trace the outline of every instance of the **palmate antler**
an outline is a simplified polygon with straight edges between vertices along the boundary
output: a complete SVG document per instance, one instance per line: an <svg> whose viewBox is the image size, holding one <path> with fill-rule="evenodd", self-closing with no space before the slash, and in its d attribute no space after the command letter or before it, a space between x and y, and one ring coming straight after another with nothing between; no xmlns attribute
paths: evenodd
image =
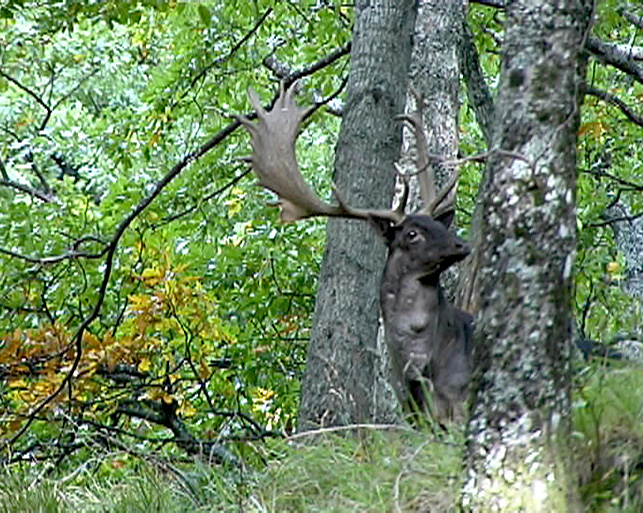
<svg viewBox="0 0 643 513"><path fill-rule="evenodd" d="M253 150L249 161L259 179L260 184L278 195L282 211L281 218L285 223L315 216L340 217L370 220L376 219L389 221L393 224L399 224L404 218L404 209L408 195L408 187L405 178L402 197L397 208L389 210L361 209L348 206L333 184L333 192L338 204L332 205L321 200L306 182L298 169L295 152L295 144L301 122L314 107L300 108L294 100L295 83L286 90L282 90L271 111L266 111L261 105L257 94L254 90L249 91L250 100L257 113L258 123L238 115L237 120L251 133ZM417 108L415 112L397 117L409 124L415 134L417 143L417 154L416 163L424 207L419 214L437 217L454 210L453 199L448 197L458 178L456 171L449 181L439 192L435 192L433 173L430 169L422 115L423 99L416 91L411 89L416 97Z"/></svg>
<svg viewBox="0 0 643 513"><path fill-rule="evenodd" d="M237 117L238 121L251 133L253 153L249 160L262 186L276 193L282 208L281 221L288 222L315 216L342 217L360 219L370 219L375 218L386 219L396 224L402 220L404 204L394 210L374 210L353 208L346 204L338 190L333 185L333 192L339 205L332 205L321 200L305 181L298 168L295 153L295 143L301 122L314 107L300 108L294 100L295 83L286 90L282 90L272 110L268 112L262 107L255 91L249 90L250 100L257 113L258 123L253 122L244 117Z"/></svg>

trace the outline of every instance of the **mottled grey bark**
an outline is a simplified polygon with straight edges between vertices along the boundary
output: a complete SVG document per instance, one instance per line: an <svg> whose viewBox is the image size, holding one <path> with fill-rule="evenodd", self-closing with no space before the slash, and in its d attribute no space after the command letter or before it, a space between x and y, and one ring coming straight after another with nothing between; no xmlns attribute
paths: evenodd
<svg viewBox="0 0 643 513"><path fill-rule="evenodd" d="M379 311L377 298L380 278L385 260L385 246L364 222L330 219L327 228L327 246L323 260L306 371L302 384L298 430L321 426L340 425L362 422L387 422L395 419L395 401L381 373L381 357L376 337ZM392 195L395 175L394 163L399 154L401 130L394 117L403 110L416 9L414 0L385 0L376 2L358 0L355 7L356 15L347 94L342 125L336 151L335 182L352 206L386 208Z"/></svg>
<svg viewBox="0 0 643 513"><path fill-rule="evenodd" d="M421 0L419 4L411 63L410 78L411 84L424 97L424 118L429 154L437 158L431 162L431 167L439 185L444 183L453 171L453 167L440 161L451 161L457 158L458 144L458 115L459 103L458 98L460 73L457 56L464 16L463 4L461 0ZM402 158L404 164L415 156L415 139L410 130L405 129L404 134ZM412 212L418 209L421 205L418 188L412 185L418 181L411 179L412 190L407 209ZM412 112L415 108L413 95L409 93L407 97L407 112ZM412 168L413 173L418 171Z"/></svg>
<svg viewBox="0 0 643 513"><path fill-rule="evenodd" d="M591 0L520 0L508 3L499 92L495 114L496 128L482 192L483 210L479 269L478 273L479 309L476 321L476 361L480 364L473 381L474 394L468 427L462 505L466 511L576 511L577 504L568 444L571 426L570 357L572 342L572 268L576 241L575 206L576 133L579 120L579 92L584 70L581 48L591 17Z"/></svg>
<svg viewBox="0 0 643 513"><path fill-rule="evenodd" d="M643 217L633 218L628 207L621 203L617 203L608 210L605 215L614 231L615 241L619 251L623 253L627 264L626 275L622 287L624 292L634 297L639 301L643 301Z"/></svg>
<svg viewBox="0 0 643 513"><path fill-rule="evenodd" d="M458 59L458 48L461 43L463 25L465 16L464 5L461 0L421 0L419 4L411 62L410 83L424 97L424 121L429 155L435 157L431 162L431 170L435 177L437 186L443 185L454 171L454 165L447 163L457 158L458 150L458 123L460 70ZM404 129L401 162L403 169L409 168L413 175L410 181L410 193L406 212L415 212L422 207L418 183L414 176L417 171L412 165L416 150L414 137L410 129ZM453 266L443 274L442 283L446 297L451 301L454 297L457 269ZM415 110L415 97L408 91L406 111L411 112ZM455 188L451 196L455 194Z"/></svg>

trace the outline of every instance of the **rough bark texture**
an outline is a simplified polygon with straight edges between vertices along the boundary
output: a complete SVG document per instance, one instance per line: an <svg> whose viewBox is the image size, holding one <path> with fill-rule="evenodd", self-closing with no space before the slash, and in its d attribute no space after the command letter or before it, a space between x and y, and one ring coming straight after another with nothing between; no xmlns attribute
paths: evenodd
<svg viewBox="0 0 643 513"><path fill-rule="evenodd" d="M575 246L575 178L576 134L579 117L579 89L584 69L581 50L591 15L591 0L521 0L508 3L499 95L496 106L493 156L489 160L483 185L483 214L478 278L479 308L476 324L476 360L480 366L474 376L474 395L467 436L466 471L461 504L466 511L576 511L573 476L565 443L569 441L571 408L570 393L570 357L572 341L572 268Z"/></svg>
<svg viewBox="0 0 643 513"><path fill-rule="evenodd" d="M411 62L410 79L411 84L424 98L424 120L429 154L439 158L432 161L431 165L438 187L444 184L454 171L454 167L439 161L451 161L457 158L458 150L458 131L459 85L460 72L458 58L458 48L461 42L464 19L464 6L462 0L421 0L419 4ZM404 169L408 166L413 173L418 172L412 165L412 160L415 156L415 139L410 129L404 128L401 163ZM444 272L442 282L445 294L449 300L453 300L457 269L452 268ZM410 182L410 191L407 212L417 211L422 205L417 180L412 178ZM415 111L415 98L408 92L406 112Z"/></svg>
<svg viewBox="0 0 643 513"><path fill-rule="evenodd" d="M363 222L330 219L327 228L327 247L323 260L306 371L303 381L299 414L299 429L364 422L387 422L395 419L395 399L380 371L382 355L376 337L379 311L377 298L380 278L385 260L385 246ZM336 151L335 182L350 204L359 207L386 208L392 195L395 175L394 163L399 154L401 130L394 117L403 111L416 9L414 0L385 0L377 2L358 0L344 117Z"/></svg>
<svg viewBox="0 0 643 513"><path fill-rule="evenodd" d="M458 143L458 98L460 73L457 56L457 51L460 41L464 12L462 0L420 0L411 63L410 78L411 84L424 98L424 118L429 154L447 160L457 159ZM445 166L438 159L430 163L439 185L445 182L453 171L453 166ZM403 160L410 160L415 155L415 139L410 130L405 129L403 143ZM418 188L413 186L407 209L412 212L421 206ZM407 99L407 112L412 112L415 108L413 95L409 93Z"/></svg>
<svg viewBox="0 0 643 513"><path fill-rule="evenodd" d="M605 215L608 220L612 220L611 225L613 229L616 243L618 248L624 255L627 263L626 276L622 286L623 291L639 301L643 301L643 250L643 218L639 217L631 220L632 215L628 207L622 203L617 203L608 210Z"/></svg>

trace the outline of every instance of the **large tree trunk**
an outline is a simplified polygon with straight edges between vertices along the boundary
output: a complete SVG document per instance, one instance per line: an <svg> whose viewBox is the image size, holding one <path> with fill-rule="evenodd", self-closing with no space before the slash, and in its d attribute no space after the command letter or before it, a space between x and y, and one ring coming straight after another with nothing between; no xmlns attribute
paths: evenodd
<svg viewBox="0 0 643 513"><path fill-rule="evenodd" d="M379 309L377 298L380 278L385 260L385 246L363 222L330 219L327 228L327 247L323 260L306 371L302 384L299 418L299 429L364 422L387 422L395 419L395 400L380 370L382 355L376 341ZM415 2L411 0L385 0L376 2L357 0L347 96L342 125L336 151L335 182L351 205L386 208L392 196L395 174L394 164L399 154L401 129L394 117L403 110L415 17Z"/></svg>
<svg viewBox="0 0 643 513"><path fill-rule="evenodd" d="M496 128L482 192L483 211L478 282L479 295L476 334L477 371L474 377L474 394L467 436L466 471L462 502L465 511L575 511L574 481L568 445L571 426L570 359L572 340L572 266L575 247L575 177L576 133L579 120L580 87L584 70L581 47L591 18L591 0L520 0L508 3L500 87L495 116Z"/></svg>

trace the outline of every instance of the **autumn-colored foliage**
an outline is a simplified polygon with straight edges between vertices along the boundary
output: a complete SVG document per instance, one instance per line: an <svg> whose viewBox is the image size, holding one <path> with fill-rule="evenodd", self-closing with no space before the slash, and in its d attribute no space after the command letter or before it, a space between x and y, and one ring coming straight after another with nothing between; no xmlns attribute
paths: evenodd
<svg viewBox="0 0 643 513"><path fill-rule="evenodd" d="M53 416L64 401L72 415L80 413L99 420L101 416L116 410L124 389L114 385L128 379L138 383L137 399L179 403L179 413L190 415L196 411L191 402L191 393L203 383L210 383L215 373L226 373L211 368L208 360L220 357L234 340L227 334L216 314L216 305L211 296L203 287L199 278L189 275L185 266L174 267L168 254L160 255L155 265L129 278L142 282L137 292L129 295L123 321L115 330L84 331L82 339L82 354L69 389L49 403L46 412ZM70 372L76 353L73 333L59 322L25 330L20 328L2 335L0 346L0 365L7 391L0 428L5 436L20 427L20 420L58 388L66 373ZM220 376L216 380L217 393L230 396L232 392L230 383Z"/></svg>

